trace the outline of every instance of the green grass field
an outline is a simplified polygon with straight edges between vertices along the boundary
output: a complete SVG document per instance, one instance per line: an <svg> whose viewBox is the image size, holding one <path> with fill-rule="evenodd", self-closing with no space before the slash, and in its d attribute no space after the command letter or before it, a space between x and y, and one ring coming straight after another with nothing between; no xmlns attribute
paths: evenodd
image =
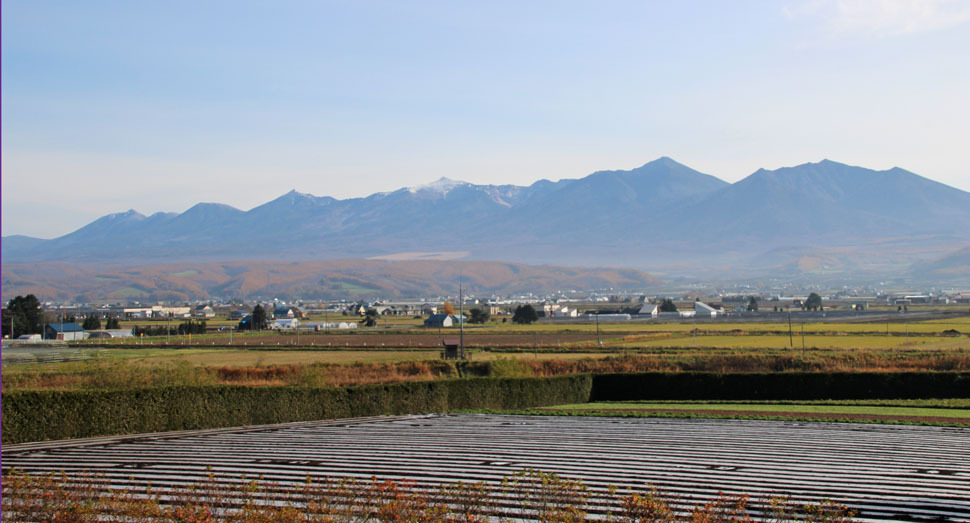
<svg viewBox="0 0 970 523"><path fill-rule="evenodd" d="M598 416L753 419L866 423L913 424L970 427L970 399L966 398L881 400L761 401L646 401L598 402L552 406L516 412L522 414Z"/></svg>
<svg viewBox="0 0 970 523"><path fill-rule="evenodd" d="M780 402L776 403L734 402L624 402L575 404L550 407L540 410L567 411L666 411L670 410L687 411L739 411L765 413L778 413L785 412L809 414L845 414L902 417L940 417L970 420L970 408L943 407L941 400L924 400L922 405L899 406L888 403L876 405L866 401L857 403L841 402L837 404L826 402Z"/></svg>
<svg viewBox="0 0 970 523"><path fill-rule="evenodd" d="M758 348L777 349L793 347L797 348L868 349L878 348L889 349L903 348L970 349L970 338L964 337L910 336L848 335L832 336L806 335L802 336L800 332L790 336L786 334L690 335L679 334L653 335L633 335L618 339L609 339L610 346L625 348L650 347L690 347L713 348Z"/></svg>

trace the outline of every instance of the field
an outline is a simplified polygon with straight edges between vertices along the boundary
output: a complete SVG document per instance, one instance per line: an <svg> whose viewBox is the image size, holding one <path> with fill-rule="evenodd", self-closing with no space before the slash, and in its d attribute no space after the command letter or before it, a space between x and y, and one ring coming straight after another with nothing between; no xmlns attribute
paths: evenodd
<svg viewBox="0 0 970 523"><path fill-rule="evenodd" d="M497 318L483 325L466 325L464 332L466 346L499 349L545 349L550 350L668 348L863 348L941 347L970 349L970 316L952 314L942 318L918 321L892 316L886 322L870 323L845 322L841 323L819 322L794 323L790 329L788 323L730 322L666 322L644 321L618 323L544 322L524 326ZM134 340L89 340L87 344L190 346L200 345L228 346L332 347L355 348L438 348L443 337L457 337L458 328L430 329L421 326L422 318L381 317L376 327L322 332L287 333L283 332L235 333L231 336L225 331L211 330L220 327L226 328L236 323L225 320L209 320L210 333L190 336L151 337ZM147 326L164 326L163 322L123 322L122 327ZM328 321L362 321L359 317L329 316ZM309 321L325 321L322 316Z"/></svg>
<svg viewBox="0 0 970 523"><path fill-rule="evenodd" d="M95 486L110 485L114 496L171 496L231 511L274 504L293 507L304 521L302 514L356 503L385 508L398 518L370 516L373 521L440 521L444 517L418 517L418 507L434 506L442 484L458 487L444 498L474 514L543 521L750 521L743 517L765 515L780 503L795 509L786 515L765 518L776 521L846 522L844 511L822 513L819 508L847 507L863 521L966 521L970 514L965 444L970 428L721 420L479 415L460 414L353 419L144 436L3 446L3 465L28 474L65 473L54 485L35 484L52 498L64 487L93 477ZM4 477L5 514L24 492L14 490L23 480ZM186 497L185 485L201 485L200 494ZM266 516L245 521L267 521L279 518ZM669 505L664 519L656 510ZM460 521L482 521L466 514ZM61 495L55 502L80 498ZM669 509L683 511L675 520Z"/></svg>
<svg viewBox="0 0 970 523"><path fill-rule="evenodd" d="M360 500L364 508L389 498L426 507L455 505L434 492L477 496L476 513L514 515L538 495L569 496L574 519L613 518L623 510L693 507L709 514L744 505L745 514L766 514L781 492L790 521L832 506L837 510L816 521L845 521L849 511L869 519L905 517L962 520L967 516L965 471L955 445L970 429L970 390L961 395L970 365L970 318L958 317L910 323L807 323L789 328L787 323L631 323L519 325L498 321L465 330L467 362L441 360L442 338L458 337L458 329L423 329L414 318L355 331L232 334L226 332L79 344L35 350L70 351L74 361L3 363L5 404L45 405L51 408L21 408L25 428L37 427L20 447L4 445L5 503L34 502L33 491L44 489L68 507L109 507L113 510L205 510L208 503L273 520L259 499L291 499L290 516L328 502L347 510ZM71 441L43 442L69 419L79 427L96 426L93 432L55 436L66 437L203 428L183 436L102 438L75 448ZM545 383L559 380L600 384L604 387L543 402L511 382ZM276 428L248 426L285 421L382 414L449 412L458 409L494 409L503 415L460 414L370 419L357 422L300 421ZM365 408L364 414L333 414L328 407L305 416L271 420L275 413L298 413L331 401L334 408ZM30 414L61 409L50 427ZM888 451L887 444L924 449L921 456ZM805 401L776 401L785 398L921 398ZM257 477L243 496L232 494L244 477ZM503 401L515 397L519 403L450 403L464 399ZM891 490L895 505L871 501ZM647 400L576 403L589 398ZM164 426L144 428L143 420L168 420ZM912 490L913 477L935 497ZM858 483L857 468L865 463L866 482ZM199 465L184 462L186 452L201 460ZM767 397L764 401L725 400L738 397ZM67 479L40 475L65 470ZM930 390L944 391L937 399L923 397ZM198 491L214 493L199 505ZM464 377L522 378L469 380ZM481 482L472 492L467 481Z"/></svg>
<svg viewBox="0 0 970 523"><path fill-rule="evenodd" d="M540 408L535 411L560 415L611 415L657 417L721 417L759 419L798 419L802 420L913 423L970 427L970 399L944 400L885 400L876 402L872 400L852 401L771 402L679 401L656 401L596 402Z"/></svg>
<svg viewBox="0 0 970 523"><path fill-rule="evenodd" d="M908 323L809 323L793 326L790 335L788 323L665 323L641 322L586 324L541 323L522 325L499 321L466 328L464 338L472 376L549 376L588 372L702 371L731 372L817 371L970 371L970 317L957 316ZM273 385L351 385L457 377L456 365L441 360L442 338L458 336L458 329L427 329L415 326L415 318L390 318L403 324L347 331L292 333L213 333L193 336L147 337L134 340L94 340L64 348L5 350L3 390L88 388L106 386L149 386L162 383ZM88 361L36 363L46 358Z"/></svg>

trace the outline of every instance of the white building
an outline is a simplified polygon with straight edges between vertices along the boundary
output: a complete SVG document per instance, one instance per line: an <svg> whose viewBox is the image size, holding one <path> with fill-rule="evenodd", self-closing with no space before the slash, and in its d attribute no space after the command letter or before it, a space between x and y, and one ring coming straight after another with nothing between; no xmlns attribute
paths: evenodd
<svg viewBox="0 0 970 523"><path fill-rule="evenodd" d="M294 330L299 328L299 320L294 318L287 319L278 319L274 321L270 326L271 329L276 330Z"/></svg>
<svg viewBox="0 0 970 523"><path fill-rule="evenodd" d="M695 301L694 304L695 313L695 317L715 317L723 314L723 311L699 301Z"/></svg>
<svg viewBox="0 0 970 523"><path fill-rule="evenodd" d="M98 330L87 331L89 335L89 339L127 338L133 337L132 329L100 329Z"/></svg>

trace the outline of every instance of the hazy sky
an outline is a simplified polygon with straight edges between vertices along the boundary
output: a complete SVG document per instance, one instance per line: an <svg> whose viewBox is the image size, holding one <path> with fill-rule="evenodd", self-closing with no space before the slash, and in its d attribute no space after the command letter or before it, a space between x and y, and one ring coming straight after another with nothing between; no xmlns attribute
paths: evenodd
<svg viewBox="0 0 970 523"><path fill-rule="evenodd" d="M51 237L65 234L103 215L133 208L143 213L183 211L198 201L222 202L245 210L292 190L348 198L429 182L443 176L472 182L529 184L540 178L576 178L602 169L629 169L664 155L733 183L754 171L828 159L879 169L897 166L970 191L970 1L601 1L489 1L119 2L22 0L2 2L2 233Z"/></svg>

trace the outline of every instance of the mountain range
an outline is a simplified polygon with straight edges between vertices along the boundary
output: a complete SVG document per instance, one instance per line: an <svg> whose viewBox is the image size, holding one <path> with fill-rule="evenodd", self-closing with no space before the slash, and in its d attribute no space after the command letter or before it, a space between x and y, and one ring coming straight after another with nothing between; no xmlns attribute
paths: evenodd
<svg viewBox="0 0 970 523"><path fill-rule="evenodd" d="M89 263L119 267L150 264L207 263L252 260L322 260L346 258L503 260L517 263L638 268L660 275L725 276L848 274L900 274L919 263L928 263L970 246L970 194L899 168L878 171L827 160L774 170L760 170L732 184L663 157L629 171L599 171L579 179L541 180L530 185L477 185L443 178L430 184L343 200L293 191L247 211L216 203L200 203L182 213L158 213L146 216L132 210L103 217L67 235L48 240L19 236L2 237L3 266L52 262Z"/></svg>

